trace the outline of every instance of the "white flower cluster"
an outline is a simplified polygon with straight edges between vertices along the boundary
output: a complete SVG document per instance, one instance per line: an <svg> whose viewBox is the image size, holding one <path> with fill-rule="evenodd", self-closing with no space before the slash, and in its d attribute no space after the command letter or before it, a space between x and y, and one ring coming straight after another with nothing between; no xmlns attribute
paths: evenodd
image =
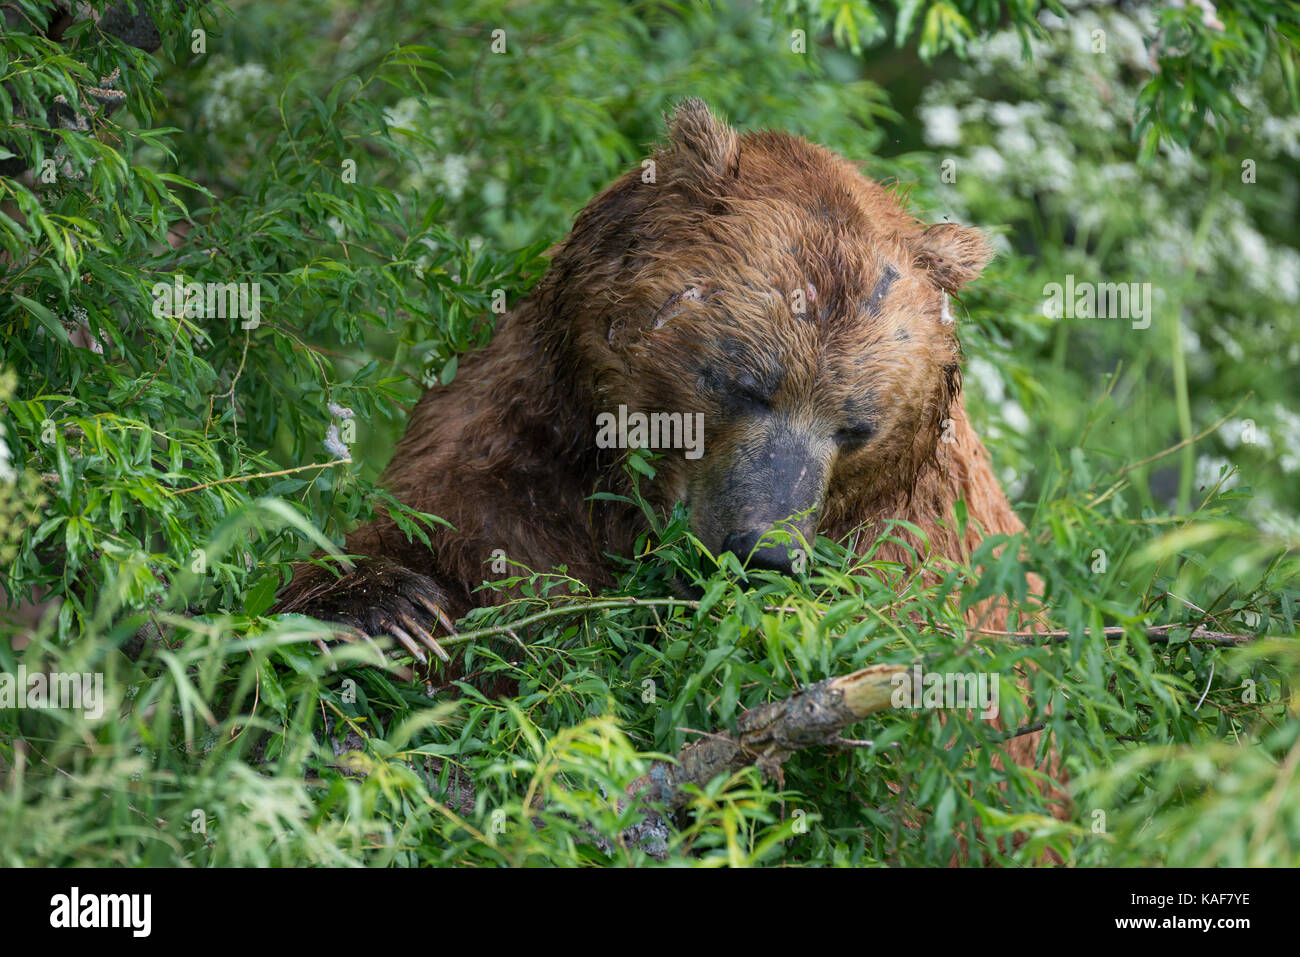
<svg viewBox="0 0 1300 957"><path fill-rule="evenodd" d="M1222 227L1215 230L1207 240L1208 249L1217 261L1217 266L1235 275L1253 292L1291 304L1300 302L1300 254L1294 248L1273 244L1255 228L1243 203L1234 196L1219 197Z"/></svg>
<svg viewBox="0 0 1300 957"><path fill-rule="evenodd" d="M958 152L958 188L945 197L958 215L969 212L967 202L981 194L1033 196L1039 201L1053 194L1084 235L1097 236L1116 224L1159 223L1161 228L1120 230L1119 251L1126 262L1139 263L1148 275L1225 274L1261 296L1290 304L1300 302L1300 251L1270 241L1258 230L1245 203L1228 192L1215 197L1215 222L1196 263L1190 260L1196 250L1186 239L1195 233L1204 206L1209 164L1183 147L1164 143L1156 169L1141 169L1133 162L1109 158L1104 140L1127 139L1138 91L1153 73L1149 45L1156 34L1154 15L1148 10L1127 11L1079 9L1066 21L1045 10L1039 15L1050 36L1029 39L1032 59L1022 59L1022 38L1013 30L1002 31L973 47L970 73L926 88L919 112L928 146ZM1252 147L1259 150L1258 162L1283 163L1300 156L1300 117L1273 118L1256 92L1246 89L1237 93L1244 106L1263 117L1252 128ZM1019 102L982 99L974 91L981 78L1019 92Z"/></svg>
<svg viewBox="0 0 1300 957"><path fill-rule="evenodd" d="M1221 456L1202 454L1196 458L1193 486L1196 490L1208 491L1216 486L1222 477L1223 481L1220 491L1225 491L1236 487L1241 473L1232 471L1232 462Z"/></svg>
<svg viewBox="0 0 1300 957"><path fill-rule="evenodd" d="M422 112L418 100L413 97L405 97L391 107L385 109L384 116L386 124L392 129L414 131L418 129L417 120Z"/></svg>
<svg viewBox="0 0 1300 957"><path fill-rule="evenodd" d="M5 439L4 427L0 424L0 482L13 485L17 480L17 474L12 465L12 453Z"/></svg>
<svg viewBox="0 0 1300 957"><path fill-rule="evenodd" d="M202 106L201 114L207 126L218 131L237 131L245 126L249 112L260 101L266 100L270 96L271 76L265 67L259 63L252 62L237 66L216 74L211 81L209 93Z"/></svg>
<svg viewBox="0 0 1300 957"><path fill-rule="evenodd" d="M410 190L422 189L432 184L452 202L462 198L470 182L472 164L471 158L459 153L437 151L431 152L421 145L403 183L403 188ZM406 97L385 111L385 120L390 129L420 131L428 136L436 144L441 144L445 138L439 126L432 120L426 107L416 97Z"/></svg>
<svg viewBox="0 0 1300 957"><path fill-rule="evenodd" d="M1008 431L1012 434L1027 434L1031 429L1031 422L1024 408L1015 397L1007 395L1003 377L994 364L981 356L974 356L966 363L963 375L984 402L998 410L998 419L988 425L988 433L994 437Z"/></svg>
<svg viewBox="0 0 1300 957"><path fill-rule="evenodd" d="M1281 451L1278 462L1283 471L1290 473L1300 472L1300 414L1283 406L1279 403L1275 403L1272 408L1275 420L1273 430L1278 446Z"/></svg>
<svg viewBox="0 0 1300 957"><path fill-rule="evenodd" d="M1133 114L1137 85L1121 78L1123 68L1144 78L1150 71L1142 14L1082 10L1067 22L1044 10L1039 19L1049 31L1048 39L1029 38L1030 59L1025 59L1023 41L1014 30L999 31L972 48L972 79L1010 80L1024 98L1017 102L989 101L975 95L971 80L960 78L927 87L919 112L927 144L937 148L966 147L966 169L987 186L1027 196L1044 192L1092 192L1106 187L1107 181L1087 182L1098 175L1077 167L1077 154L1091 142L1073 143L1070 133L1095 129L1111 132ZM964 136L964 130L991 132L973 137ZM1121 178L1133 178L1121 169Z"/></svg>

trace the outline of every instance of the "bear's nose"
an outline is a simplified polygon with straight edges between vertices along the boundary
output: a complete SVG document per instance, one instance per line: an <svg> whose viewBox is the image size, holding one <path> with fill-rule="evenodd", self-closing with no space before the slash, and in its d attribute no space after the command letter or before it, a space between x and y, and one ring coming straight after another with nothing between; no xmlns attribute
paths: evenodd
<svg viewBox="0 0 1300 957"><path fill-rule="evenodd" d="M732 551L748 568L772 570L785 575L793 575L792 560L788 549L782 546L766 546L755 549L765 530L753 530L746 532L733 532L727 535L723 542L723 551Z"/></svg>

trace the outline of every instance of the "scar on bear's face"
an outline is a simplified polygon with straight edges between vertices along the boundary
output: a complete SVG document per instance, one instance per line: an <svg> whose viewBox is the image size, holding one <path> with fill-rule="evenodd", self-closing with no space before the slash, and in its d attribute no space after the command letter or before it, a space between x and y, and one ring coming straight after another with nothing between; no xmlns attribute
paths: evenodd
<svg viewBox="0 0 1300 957"><path fill-rule="evenodd" d="M641 327L643 332L657 331L686 310L690 303L704 300L710 297L713 291L711 285L704 281L697 281L669 297L654 314L648 328ZM606 339L611 345L622 335L629 324L635 324L635 317L629 314L621 314L606 318Z"/></svg>
<svg viewBox="0 0 1300 957"><path fill-rule="evenodd" d="M864 307L868 315L874 318L881 314L884 301L892 285L899 275L897 269L892 265L887 264L865 302Z"/></svg>
<svg viewBox="0 0 1300 957"><path fill-rule="evenodd" d="M652 323L652 329L657 330L684 311L689 303L701 301L709 296L711 291L707 283L697 282L672 295L657 312Z"/></svg>

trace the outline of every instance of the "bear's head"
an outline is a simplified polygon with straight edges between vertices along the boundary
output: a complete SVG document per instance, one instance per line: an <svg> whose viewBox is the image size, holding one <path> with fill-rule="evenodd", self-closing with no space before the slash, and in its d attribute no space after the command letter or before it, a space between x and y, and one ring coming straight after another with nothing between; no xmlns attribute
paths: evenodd
<svg viewBox="0 0 1300 957"><path fill-rule="evenodd" d="M980 231L952 224L924 225L908 214L894 196L840 157L794 136L769 131L739 135L695 99L682 103L670 120L667 145L596 198L580 215L571 234L555 252L544 307L553 340L604 425L602 446L609 446L610 424L633 433L630 443L665 446L647 497L663 507L686 500L696 535L714 554L727 549L757 565L789 570L788 549L757 543L767 530L784 522L807 538L906 493L940 441L960 384L960 355L949 297L979 274L992 252ZM702 415L703 441L687 428Z"/></svg>

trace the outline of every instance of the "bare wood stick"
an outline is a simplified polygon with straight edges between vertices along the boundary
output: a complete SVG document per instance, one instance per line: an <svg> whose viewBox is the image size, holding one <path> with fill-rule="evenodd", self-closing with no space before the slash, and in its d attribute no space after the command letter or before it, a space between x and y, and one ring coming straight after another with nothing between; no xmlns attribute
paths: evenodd
<svg viewBox="0 0 1300 957"><path fill-rule="evenodd" d="M1070 639L1072 632L1064 630L1022 631L1016 632L980 628L979 633L993 636L1009 638L1024 644L1035 644L1040 642L1060 643ZM1244 644L1256 640L1256 635L1216 631L1197 626L1188 635L1188 641L1202 642L1210 644L1232 646ZM1187 624L1161 624L1142 627L1148 639L1157 642L1169 641L1169 632L1179 628L1186 628ZM1123 626L1107 626L1102 630L1107 639L1123 637L1127 629ZM1087 629L1088 634L1092 634L1092 629Z"/></svg>
<svg viewBox="0 0 1300 957"><path fill-rule="evenodd" d="M631 798L647 798L677 810L689 799L685 785L704 786L717 775L753 764L773 775L796 750L835 743L843 729L867 716L890 708L894 675L908 671L908 665L875 665L856 672L820 681L783 700L760 705L740 715L735 733L713 733L681 748L675 764L660 760L625 789Z"/></svg>

